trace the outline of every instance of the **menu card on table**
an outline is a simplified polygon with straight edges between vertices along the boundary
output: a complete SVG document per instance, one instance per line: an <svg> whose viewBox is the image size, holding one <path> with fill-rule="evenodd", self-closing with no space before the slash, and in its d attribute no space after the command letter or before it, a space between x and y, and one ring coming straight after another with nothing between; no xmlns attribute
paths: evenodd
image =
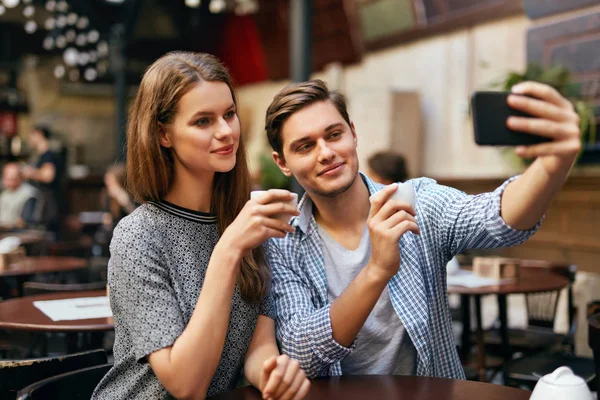
<svg viewBox="0 0 600 400"><path fill-rule="evenodd" d="M68 299L40 301L33 302L34 306L41 311L53 321L90 319L112 317L112 313L107 295L99 297L88 297Z"/></svg>
<svg viewBox="0 0 600 400"><path fill-rule="evenodd" d="M502 279L486 278L478 276L474 272L465 270L458 270L453 273L449 273L447 276L447 286L461 286L471 288L475 288L487 286L498 285L513 282L515 279Z"/></svg>

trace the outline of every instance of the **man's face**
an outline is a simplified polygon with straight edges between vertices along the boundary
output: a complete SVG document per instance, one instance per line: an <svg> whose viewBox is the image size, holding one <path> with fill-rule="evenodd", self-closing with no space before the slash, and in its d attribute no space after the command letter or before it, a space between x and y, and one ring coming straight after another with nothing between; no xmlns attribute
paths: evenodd
<svg viewBox="0 0 600 400"><path fill-rule="evenodd" d="M30 149L35 150L37 146L37 144L42 136L41 132L35 130L28 133L26 141L27 141L27 145Z"/></svg>
<svg viewBox="0 0 600 400"><path fill-rule="evenodd" d="M333 197L348 190L354 182L358 174L357 140L353 124L348 125L332 103L327 100L310 105L295 113L283 124L281 133L283 158L277 152L273 153L274 160L286 176L294 175L302 187L310 194L328 197Z"/></svg>
<svg viewBox="0 0 600 400"><path fill-rule="evenodd" d="M4 187L9 190L13 191L19 188L22 182L22 181L18 166L14 164L9 164L4 167L2 175L2 182Z"/></svg>

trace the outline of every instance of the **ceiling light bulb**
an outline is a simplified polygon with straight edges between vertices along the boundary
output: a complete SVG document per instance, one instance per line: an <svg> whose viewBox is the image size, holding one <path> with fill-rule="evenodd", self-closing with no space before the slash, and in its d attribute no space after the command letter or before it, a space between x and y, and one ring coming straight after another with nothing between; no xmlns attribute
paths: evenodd
<svg viewBox="0 0 600 400"><path fill-rule="evenodd" d="M31 20L30 20L25 23L24 28L27 33L32 34L37 30L37 24L35 21Z"/></svg>
<svg viewBox="0 0 600 400"><path fill-rule="evenodd" d="M87 43L87 38L86 34L82 33L81 33L79 34L78 34L75 40L75 42L78 46L82 47L86 45Z"/></svg>
<svg viewBox="0 0 600 400"><path fill-rule="evenodd" d="M19 0L3 0L4 5L5 7L10 9L15 7L19 4Z"/></svg>
<svg viewBox="0 0 600 400"><path fill-rule="evenodd" d="M55 22L54 18L50 17L46 19L44 23L44 26L46 30L50 30L54 29L56 20Z"/></svg>
<svg viewBox="0 0 600 400"><path fill-rule="evenodd" d="M58 28L62 28L66 26L67 21L66 16L62 15L59 15L56 20L56 27Z"/></svg>
<svg viewBox="0 0 600 400"><path fill-rule="evenodd" d="M211 0L209 7L210 12L215 13L219 13L225 10L226 6L226 4L225 0Z"/></svg>
<svg viewBox="0 0 600 400"><path fill-rule="evenodd" d="M32 5L27 5L23 10L23 15L28 18L32 17L35 13L35 7Z"/></svg>
<svg viewBox="0 0 600 400"><path fill-rule="evenodd" d="M78 81L80 76L80 73L78 69L74 69L70 71L69 70L69 75L68 75L70 80L74 82Z"/></svg>
<svg viewBox="0 0 600 400"><path fill-rule="evenodd" d="M88 53L86 52L80 52L78 58L78 64L83 66L84 65L88 64L90 60L90 57Z"/></svg>
<svg viewBox="0 0 600 400"><path fill-rule="evenodd" d="M70 29L65 32L65 37L67 41L67 42L71 43L75 40L76 36L76 32L74 29Z"/></svg>
<svg viewBox="0 0 600 400"><path fill-rule="evenodd" d="M3 15L4 14L6 9L5 9L4 5L0 4L0 15Z"/></svg>
<svg viewBox="0 0 600 400"><path fill-rule="evenodd" d="M87 38L88 42L92 43L96 43L99 39L99 32L96 30L92 30L88 33Z"/></svg>
<svg viewBox="0 0 600 400"><path fill-rule="evenodd" d="M200 0L185 0L185 5L191 8L197 8L200 6L201 2Z"/></svg>
<svg viewBox="0 0 600 400"><path fill-rule="evenodd" d="M50 36L49 36L44 39L43 44L44 49L48 50L52 50L54 47L54 39Z"/></svg>
<svg viewBox="0 0 600 400"><path fill-rule="evenodd" d="M60 78L64 77L66 70L65 72L65 67L62 65L57 65L54 70L54 74L56 78L60 79Z"/></svg>
<svg viewBox="0 0 600 400"><path fill-rule="evenodd" d="M61 0L56 3L56 9L60 12L66 12L68 9L68 4L65 0Z"/></svg>
<svg viewBox="0 0 600 400"><path fill-rule="evenodd" d="M78 15L75 13L72 12L67 15L67 24L70 25L75 25L78 19Z"/></svg>
<svg viewBox="0 0 600 400"><path fill-rule="evenodd" d="M96 79L98 75L97 70L92 67L88 67L84 72L84 78L88 81L92 81Z"/></svg>
<svg viewBox="0 0 600 400"><path fill-rule="evenodd" d="M65 47L67 43L66 37L61 35L57 37L56 37L55 41L56 45L57 48L61 48L61 49Z"/></svg>
<svg viewBox="0 0 600 400"><path fill-rule="evenodd" d="M76 24L77 28L82 29L82 30L87 28L89 25L89 20L87 17L83 16L78 19Z"/></svg>
<svg viewBox="0 0 600 400"><path fill-rule="evenodd" d="M108 44L108 43L104 41L100 41L97 46L98 56L100 57L104 57L108 56L109 49Z"/></svg>
<svg viewBox="0 0 600 400"><path fill-rule="evenodd" d="M69 66L75 66L78 62L79 58L79 54L78 50L72 47L68 47L64 52L63 55L63 59L65 63Z"/></svg>
<svg viewBox="0 0 600 400"><path fill-rule="evenodd" d="M47 11L52 12L56 9L56 2L53 0L49 0L48 2L47 0L45 7Z"/></svg>

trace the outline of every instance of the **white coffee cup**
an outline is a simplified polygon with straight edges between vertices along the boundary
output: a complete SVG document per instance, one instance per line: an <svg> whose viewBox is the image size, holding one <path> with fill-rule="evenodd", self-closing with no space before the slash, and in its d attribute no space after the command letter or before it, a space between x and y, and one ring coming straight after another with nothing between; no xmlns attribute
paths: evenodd
<svg viewBox="0 0 600 400"><path fill-rule="evenodd" d="M254 200L259 198L267 193L267 191L263 190L258 190L256 191L251 191L250 195L250 199ZM293 199L286 202L284 202L293 206L293 207L297 208L298 204L298 197L297 193L290 192L292 193ZM292 217L288 214L275 214L273 217L278 219L284 222L289 222L290 218Z"/></svg>
<svg viewBox="0 0 600 400"><path fill-rule="evenodd" d="M566 366L561 366L551 373L543 376L537 383L529 400L593 400L592 395L584 379L574 374L572 370Z"/></svg>
<svg viewBox="0 0 600 400"><path fill-rule="evenodd" d="M398 183L398 188L390 198L410 204L414 209L416 206L416 194L413 185L409 182L402 183ZM374 194L370 196L369 200L372 201L372 197L376 195Z"/></svg>

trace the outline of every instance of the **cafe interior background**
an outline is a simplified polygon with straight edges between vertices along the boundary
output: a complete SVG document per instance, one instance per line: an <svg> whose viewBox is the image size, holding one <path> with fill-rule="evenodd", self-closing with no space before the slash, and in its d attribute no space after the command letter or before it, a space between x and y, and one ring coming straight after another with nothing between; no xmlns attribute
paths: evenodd
<svg viewBox="0 0 600 400"><path fill-rule="evenodd" d="M593 113L588 125L598 125L600 113L600 0L313 0L311 10L290 8L289 0L0 0L0 164L36 161L25 139L34 126L42 123L54 131L51 146L62 154L66 162L61 237L33 250L44 254L84 257L100 279L105 279L107 252L98 250L94 231L86 228L81 213L101 211L105 172L123 157L124 129L128 109L144 69L154 60L171 49L211 52L226 62L237 84L243 133L248 138L251 167L258 186L269 187L290 185L273 169L264 132L264 113L274 94L290 81L320 78L346 95L358 134L360 163L364 167L372 153L394 149L405 157L410 177L427 176L472 194L492 190L508 177L523 171L528 165L503 149L475 145L469 105L470 94L476 90L504 90L509 80L529 77L557 84L567 84L572 99L583 102ZM588 127L582 136L582 152L567 182L549 210L540 231L522 246L485 253L469 253L459 256L461 264L468 265L476 255L499 256L575 265L578 271L571 289L576 309L575 351L578 356L592 358L592 350L588 345L587 306L600 298L600 136ZM508 298L509 325L514 328L527 326L525 295L513 295ZM569 333L567 289L563 290L556 312L555 332ZM498 309L493 295L483 297L483 325L487 330L497 323ZM6 359L20 353L8 345L3 353ZM14 285L8 284L5 301L16 293ZM39 280L62 279L75 280L54 275ZM110 337L103 342L110 352Z"/></svg>

